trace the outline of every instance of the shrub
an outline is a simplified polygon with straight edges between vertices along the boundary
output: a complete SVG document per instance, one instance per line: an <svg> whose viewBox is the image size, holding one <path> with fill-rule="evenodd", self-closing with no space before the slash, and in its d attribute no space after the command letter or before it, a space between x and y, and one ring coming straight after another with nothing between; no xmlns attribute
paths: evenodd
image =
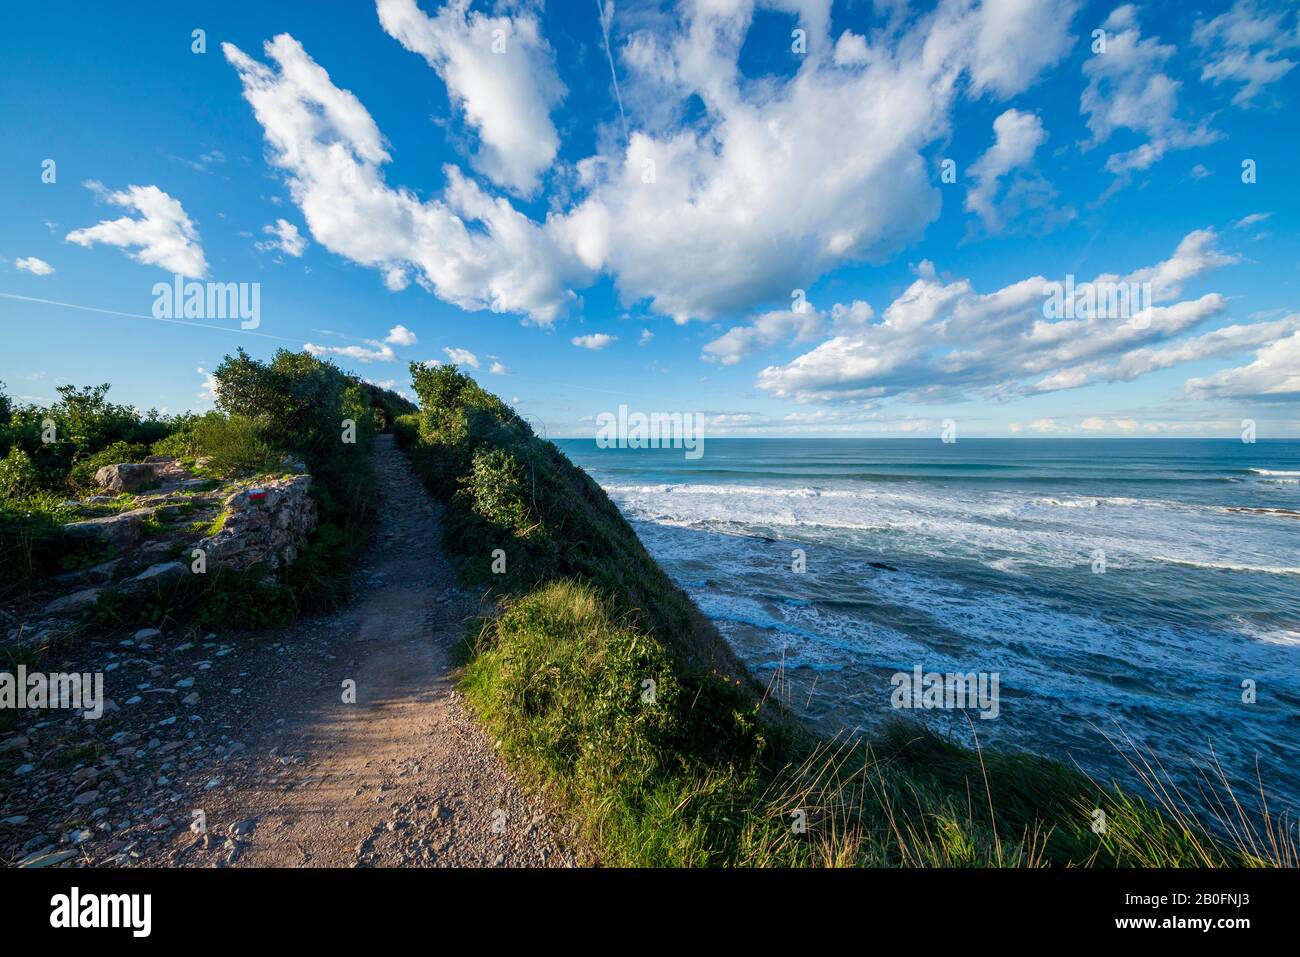
<svg viewBox="0 0 1300 957"><path fill-rule="evenodd" d="M503 449L478 450L473 455L470 473L463 481L462 493L470 497L472 512L511 535L525 537L538 527L532 518L521 476L520 465L513 455Z"/></svg>
<svg viewBox="0 0 1300 957"><path fill-rule="evenodd" d="M79 388L71 385L58 386L59 401L48 407L29 405L15 407L4 397L4 416L0 418L0 454L18 447L28 455L36 470L38 488L48 491L63 492L69 487L87 487L94 474L84 462L116 445L149 446L185 425L192 416L162 416L154 410L142 414L134 408L109 402L107 398L110 386L104 384ZM126 462L130 457L115 451L105 458ZM78 474L69 481L74 469ZM101 459L100 464L113 464Z"/></svg>
<svg viewBox="0 0 1300 957"><path fill-rule="evenodd" d="M192 445L197 451L196 457L207 457L206 470L218 476L227 477L243 473L266 471L274 467L281 457L263 437L263 429L255 420L236 414L226 415L212 413L197 421L192 430Z"/></svg>
<svg viewBox="0 0 1300 957"><path fill-rule="evenodd" d="M13 499L24 497L36 491L38 480L38 473L30 457L21 448L13 447L0 463L0 498Z"/></svg>
<svg viewBox="0 0 1300 957"><path fill-rule="evenodd" d="M142 444L135 444L122 441L117 441L101 451L75 462L69 473L68 484L73 490L83 490L95 487L95 474L102 467L113 464L141 462L149 453L148 447Z"/></svg>

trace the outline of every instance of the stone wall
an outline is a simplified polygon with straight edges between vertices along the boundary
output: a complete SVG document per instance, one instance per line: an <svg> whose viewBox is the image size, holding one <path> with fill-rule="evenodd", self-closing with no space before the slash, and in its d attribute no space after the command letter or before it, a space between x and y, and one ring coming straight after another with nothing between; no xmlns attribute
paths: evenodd
<svg viewBox="0 0 1300 957"><path fill-rule="evenodd" d="M205 550L209 567L244 568L261 561L274 569L294 561L300 548L316 527L318 516L315 502L308 493L311 481L310 475L297 475L292 477L265 481L254 488L242 489L226 499L223 525L217 533L198 542L195 547ZM253 497L257 488L265 492L265 498L259 501Z"/></svg>

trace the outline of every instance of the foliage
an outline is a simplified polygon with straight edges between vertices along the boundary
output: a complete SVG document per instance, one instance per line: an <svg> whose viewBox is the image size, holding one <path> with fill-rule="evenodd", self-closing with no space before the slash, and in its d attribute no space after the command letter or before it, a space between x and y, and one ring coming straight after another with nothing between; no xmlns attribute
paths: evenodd
<svg viewBox="0 0 1300 957"><path fill-rule="evenodd" d="M477 450L473 456L469 475L464 479L461 493L469 496L471 512L512 536L525 537L538 526L532 520L519 463L511 453L503 449Z"/></svg>
<svg viewBox="0 0 1300 957"><path fill-rule="evenodd" d="M366 384L309 355L281 350L267 363L240 351L226 359L216 371L218 410L201 415L160 416L110 402L108 385L59 387L59 401L48 407L14 405L0 387L0 577L0 597L6 598L41 587L47 576L90 560L83 547L64 541L58 526L81 516L61 503L70 491L81 495L94 489L94 473L104 465L143 460L148 454L175 456L190 466L203 458L203 472L220 477L285 470L289 459L300 459L313 474L313 493L318 501L320 525L295 564L277 580L210 575L172 596L110 602L123 616L181 616L230 624L280 620L285 611L332 608L346 598L354 556L369 530L372 505L371 442L376 430L415 410L414 405L392 392Z"/></svg>
<svg viewBox="0 0 1300 957"><path fill-rule="evenodd" d="M451 366L411 366L421 412L394 420L396 438L428 485L446 503L444 547L466 580L489 585L503 598L499 612L482 620L468 647L462 687L519 772L549 790L578 823L588 847L610 865L870 866L1225 865L1268 858L1221 845L1201 827L1038 756L971 750L938 738L913 723L901 723L874 738L817 739L755 685L713 627L653 561L602 490L498 399ZM1099 836L1091 828L1097 808L1108 815L1108 829ZM507 572L493 574L493 550L507 553Z"/></svg>
<svg viewBox="0 0 1300 957"><path fill-rule="evenodd" d="M12 447L0 464L0 499L13 499L27 496L36 491L39 476L30 456L19 447Z"/></svg>
<svg viewBox="0 0 1300 957"><path fill-rule="evenodd" d="M95 474L102 467L113 464L141 462L150 453L147 446L117 440L104 449L89 456L76 461L68 474L68 485L78 491L87 491L96 489Z"/></svg>
<svg viewBox="0 0 1300 957"><path fill-rule="evenodd" d="M101 455L111 448L130 446L133 455L141 448L151 445L184 425L190 416L162 416L155 409L146 413L108 400L109 384L77 388L72 385L58 386L59 400L50 406L16 405L0 391L0 454L7 456L15 449L21 450L30 460L36 471L35 488L52 492L76 491L85 487L99 465L133 460ZM97 455L99 464L92 468L86 463Z"/></svg>

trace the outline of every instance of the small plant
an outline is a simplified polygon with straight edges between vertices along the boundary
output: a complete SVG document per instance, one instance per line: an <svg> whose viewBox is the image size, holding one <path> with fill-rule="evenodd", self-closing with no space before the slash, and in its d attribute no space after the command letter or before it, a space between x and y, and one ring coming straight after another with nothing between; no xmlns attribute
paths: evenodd
<svg viewBox="0 0 1300 957"><path fill-rule="evenodd" d="M0 498L11 499L22 498L37 491L38 477L37 471L30 457L21 448L14 446L0 462Z"/></svg>
<svg viewBox="0 0 1300 957"><path fill-rule="evenodd" d="M470 497L472 512L513 536L524 537L536 527L527 501L521 466L514 456L504 449L478 450L473 457L469 476L463 480L463 492Z"/></svg>

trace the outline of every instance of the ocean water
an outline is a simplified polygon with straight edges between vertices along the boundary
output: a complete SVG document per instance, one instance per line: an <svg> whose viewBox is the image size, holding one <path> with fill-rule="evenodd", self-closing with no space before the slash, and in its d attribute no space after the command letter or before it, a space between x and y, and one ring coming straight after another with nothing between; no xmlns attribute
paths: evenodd
<svg viewBox="0 0 1300 957"><path fill-rule="evenodd" d="M963 439L947 446L936 439L708 439L697 461L674 449L599 449L592 440L560 440L560 448L608 491L656 559L714 621L752 669L795 709L824 731L869 730L899 713L890 706L896 672L998 673L999 716L982 720L974 710L917 710L903 713L961 741L1033 751L1133 785L1126 763L1110 737L1153 751L1179 785L1196 794L1197 767L1209 768L1211 750L1231 779L1253 795L1261 779L1272 809L1300 809L1300 441ZM795 549L805 555L806 571L793 571ZM1255 702L1243 702L1244 682L1254 682Z"/></svg>

